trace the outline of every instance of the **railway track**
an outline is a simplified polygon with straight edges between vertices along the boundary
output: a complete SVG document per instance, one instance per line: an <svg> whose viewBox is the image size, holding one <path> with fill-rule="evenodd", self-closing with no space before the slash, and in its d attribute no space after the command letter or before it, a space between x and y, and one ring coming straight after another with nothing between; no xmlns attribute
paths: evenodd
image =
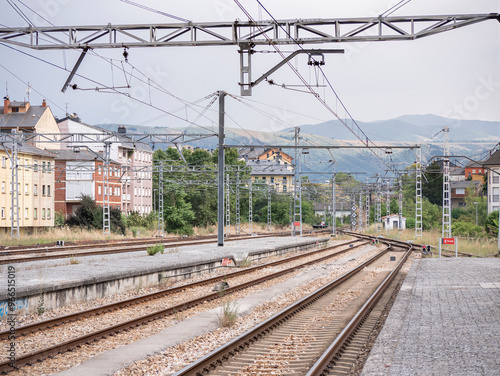
<svg viewBox="0 0 500 376"><path fill-rule="evenodd" d="M31 324L16 328L16 336L20 338L43 330L40 334L44 338L45 330L53 328L64 332L64 325L93 316L100 315L134 306L142 303L149 302L189 289L214 283L222 280L229 281L233 278L282 264L292 263L305 257L318 256L312 260L293 265L285 269L259 277L224 290L224 294L230 294L294 271L300 268L327 260L368 243L364 240L355 239L341 244L276 261L270 263L212 278L174 288L167 289L154 293L64 316ZM132 319L114 324L103 329L93 331L72 339L28 353L20 354L16 359L17 366L29 364L66 351L127 329L135 327L165 316L177 313L203 303L217 299L221 296L218 291L210 294L204 294L197 298L151 312ZM8 361L1 361L0 366L0 372L7 372L12 369ZM8 331L0 332L0 338L5 339L8 335ZM331 251L342 247L345 249L331 253Z"/></svg>
<svg viewBox="0 0 500 376"><path fill-rule="evenodd" d="M5 249L0 251L0 265L53 259L57 259L80 256L89 256L142 251L148 247L161 243L166 246L177 247L214 243L216 240L216 236L209 235L195 238L178 238L129 240L125 242L112 242L66 246L64 247L58 247L11 249ZM245 235L233 235L224 241L230 241L280 236L289 236L289 232L280 232L278 233L260 233L255 236ZM318 231L310 234L311 235L325 233Z"/></svg>
<svg viewBox="0 0 500 376"><path fill-rule="evenodd" d="M198 375L206 374L220 376L239 374L264 375L276 374L291 375L323 375L330 371L331 363L336 361L338 355L352 339L352 335L356 334L360 324L367 321L367 316L392 282L411 252L411 245L405 244L406 252L390 252L392 245L387 245L384 250L342 276L329 283L238 337L174 374L175 376ZM389 256L400 258L397 266L390 271L371 281L368 277L370 268L391 264ZM346 295L355 295L356 287L364 283L363 292L347 303L342 299ZM358 307L354 312L352 307ZM329 350L325 355L324 349ZM321 362L315 363L318 358Z"/></svg>
<svg viewBox="0 0 500 376"><path fill-rule="evenodd" d="M421 252L424 246L423 244L413 243L387 238L380 236L376 236L359 233L348 231L339 231L347 235L351 235L352 236L369 240L374 240L392 244L396 246L400 246L411 245L412 249L416 251L420 251ZM442 248L442 257L455 257L455 250L449 250ZM469 253L459 252L456 253L461 257L479 257ZM434 247L434 252L437 252L437 247Z"/></svg>

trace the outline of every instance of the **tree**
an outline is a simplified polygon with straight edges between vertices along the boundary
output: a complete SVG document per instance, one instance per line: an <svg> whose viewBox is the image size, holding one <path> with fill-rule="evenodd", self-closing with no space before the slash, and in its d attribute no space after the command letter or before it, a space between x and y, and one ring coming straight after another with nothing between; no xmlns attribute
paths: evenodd
<svg viewBox="0 0 500 376"><path fill-rule="evenodd" d="M443 197L443 175L440 168L439 164L436 162L434 162L425 168L424 173L427 180L423 182L422 187L422 195L428 199L431 204L442 205Z"/></svg>
<svg viewBox="0 0 500 376"><path fill-rule="evenodd" d="M499 214L498 210L490 213L487 218L485 222L485 230L489 235L493 237L497 237L498 235L499 223Z"/></svg>

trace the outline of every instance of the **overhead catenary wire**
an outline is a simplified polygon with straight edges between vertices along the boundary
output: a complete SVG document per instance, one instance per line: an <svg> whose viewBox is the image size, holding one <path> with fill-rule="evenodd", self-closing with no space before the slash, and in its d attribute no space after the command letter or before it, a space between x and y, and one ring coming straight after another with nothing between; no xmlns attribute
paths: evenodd
<svg viewBox="0 0 500 376"><path fill-rule="evenodd" d="M372 153L385 165L390 168L386 163L375 151L377 147L368 137L359 126L340 99L333 87L327 78L326 81L345 111L346 115L348 115L357 129L364 137L361 137L352 129L348 125L331 107L308 83L296 68L288 60L287 64L308 89L320 103L354 134L360 141L364 142ZM262 8L271 18L276 25L282 29L285 33L300 49L304 50L300 43L293 38L285 28L279 24L275 18L262 4L259 0L256 0L258 4L262 6ZM234 0L238 6L252 22L256 24L264 37L271 43L271 39L267 35L265 31L258 25L250 14L238 0ZM286 58L276 45L272 45L273 48L278 51L283 60ZM320 68L323 75L326 76L323 70ZM309 55L312 60L314 57Z"/></svg>
<svg viewBox="0 0 500 376"><path fill-rule="evenodd" d="M58 105L57 104L57 103L51 100L50 99L50 98L46 96L37 90L33 87L31 87L31 89L44 98L46 98L48 102L53 104L54 106L58 108L62 111L66 111L63 108ZM0 62L0 67L7 71L9 73L21 82L26 85L28 85L28 83L24 81L19 77L7 68L2 64Z"/></svg>

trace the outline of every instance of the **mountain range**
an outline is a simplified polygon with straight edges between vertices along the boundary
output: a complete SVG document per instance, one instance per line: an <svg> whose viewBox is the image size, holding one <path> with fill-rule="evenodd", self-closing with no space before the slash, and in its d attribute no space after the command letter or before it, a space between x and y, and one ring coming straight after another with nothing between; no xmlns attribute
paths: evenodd
<svg viewBox="0 0 500 376"><path fill-rule="evenodd" d="M461 155L477 160L486 158L490 150L500 142L500 122L476 120L456 120L430 114L428 115L406 115L394 119L366 122L356 121L358 126L369 139L379 145L390 146L399 146L422 145L422 155L424 163L433 157L443 155L443 128L449 128L450 155ZM332 173L331 161L333 156L336 171L365 173L357 178L362 180L376 173L382 172L388 167L367 149L348 149L342 148L329 151L324 149L309 149L309 154L304 154L301 158L302 171L323 171ZM305 124L300 127L301 145L363 145L338 119L317 124ZM275 132L263 132L232 128L226 128L226 144L271 145L294 145L294 127ZM403 169L415 161L415 153L409 149L392 149L392 153L383 158L387 164L393 164L399 169ZM127 125L127 132L136 133L164 133L181 132L185 129L151 126ZM189 143L195 147L213 149L217 148L217 137L211 137ZM116 132L118 124L101 124L100 127ZM203 133L210 133L209 130L198 129L193 132L194 126L190 132ZM294 149L282 149L293 157ZM311 180L320 180L326 177L318 176ZM155 145L156 148L169 146L167 145ZM468 160L462 159L460 163L465 164Z"/></svg>

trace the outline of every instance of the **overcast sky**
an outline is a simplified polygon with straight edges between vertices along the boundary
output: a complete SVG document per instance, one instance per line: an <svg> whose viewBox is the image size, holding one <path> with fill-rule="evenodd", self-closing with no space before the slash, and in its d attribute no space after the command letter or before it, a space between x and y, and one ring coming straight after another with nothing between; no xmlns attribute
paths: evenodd
<svg viewBox="0 0 500 376"><path fill-rule="evenodd" d="M306 46L310 48L345 48L345 55L326 55L325 73L353 117L364 122L414 114L433 114L459 119L500 120L500 23L493 20L414 41L402 42L345 43ZM132 77L130 90L119 89L156 107L138 103L122 95L70 89L64 94L60 91L69 73L0 45L0 78L2 94L7 90L12 101L27 98L25 81L31 84L30 103L39 105L45 97L56 116L64 116L66 107L70 113L76 113L88 124L114 123L185 127L189 123L164 113L169 112L192 121L196 119L197 114L178 99L194 102L221 89L239 96L239 57L236 46L130 49L126 68L129 74L133 65L135 74L142 72L161 85L171 95L157 91ZM232 98L227 99L228 126L267 131L275 131L286 127L332 120L333 116L312 95L262 83L254 88L252 97L242 99L248 105L242 105ZM23 0L35 11L55 25L75 25L176 22L165 16L143 10L117 0ZM382 13L397 1L381 0L261 0L276 19L357 17L374 16ZM245 16L232 0L193 0L171 1L148 0L141 3L161 11L197 22L246 20ZM500 0L413 0L393 15L432 15L500 12ZM105 59L90 54L85 59L78 73L107 85L123 86L126 82L123 73L111 67ZM79 55L77 51L46 51L22 50L42 59L71 70ZM0 27L26 26L26 22L10 7L6 0L0 0ZM253 54L253 78L257 77L279 61L277 54ZM293 62L306 80L316 85L315 70L307 65L307 58L303 56ZM272 76L277 83L290 85L299 84L299 80L287 66ZM254 0L240 1L256 20L269 18ZM17 0L13 0L38 27L49 25ZM340 107L329 89L317 88L318 92L335 111ZM123 60L121 49L95 50L101 57ZM97 85L76 77L73 82L85 89L92 89ZM218 119L215 111L208 111L206 116L214 122ZM201 110L210 100L203 100L196 109ZM202 118L196 124L209 125L209 120ZM270 47L257 47L259 51L271 51ZM280 46L283 51L294 50L290 47Z"/></svg>

